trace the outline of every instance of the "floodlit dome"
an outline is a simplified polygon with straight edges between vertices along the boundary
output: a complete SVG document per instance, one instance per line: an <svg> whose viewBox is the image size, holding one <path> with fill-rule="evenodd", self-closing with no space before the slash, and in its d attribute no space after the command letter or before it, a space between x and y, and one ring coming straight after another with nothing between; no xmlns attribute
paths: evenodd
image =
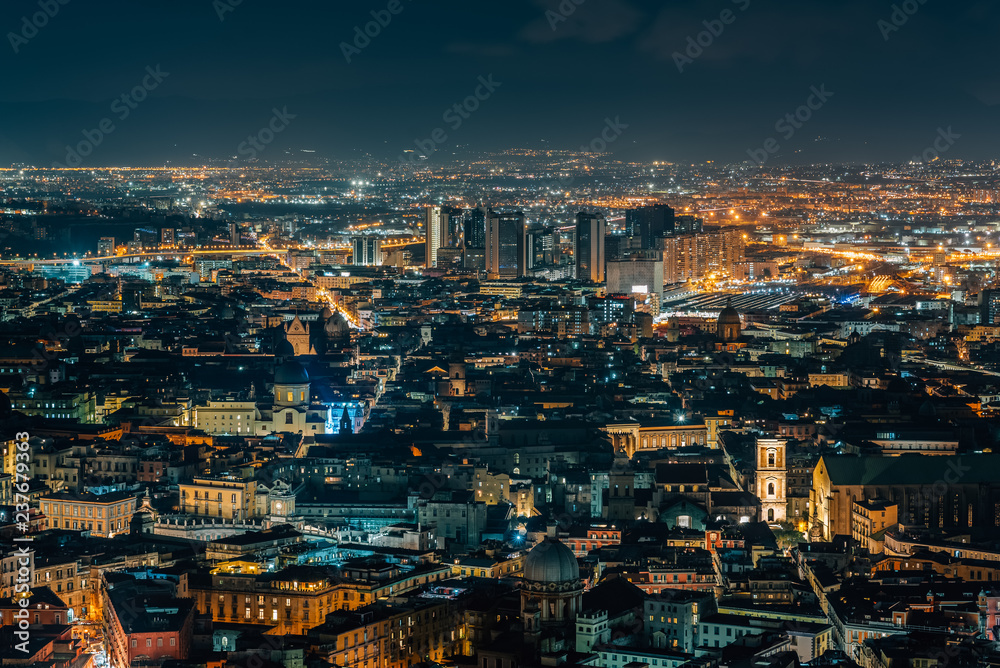
<svg viewBox="0 0 1000 668"><path fill-rule="evenodd" d="M324 330L328 338L335 338L349 336L349 327L346 319L339 311L334 313L325 321Z"/></svg>
<svg viewBox="0 0 1000 668"><path fill-rule="evenodd" d="M333 312L329 306L323 308L319 317L320 321L324 322L330 318L333 314Z"/></svg>
<svg viewBox="0 0 1000 668"><path fill-rule="evenodd" d="M547 538L530 550L525 560L523 568L523 576L525 580L546 583L561 583L574 581L579 579L579 566L575 556L570 548L557 539Z"/></svg>
<svg viewBox="0 0 1000 668"><path fill-rule="evenodd" d="M303 366L294 360L291 360L279 366L276 371L274 381L276 385L296 385L309 383L309 379L308 374Z"/></svg>
<svg viewBox="0 0 1000 668"><path fill-rule="evenodd" d="M739 312L728 303L727 306L721 311L717 321L719 325L737 325L741 324Z"/></svg>

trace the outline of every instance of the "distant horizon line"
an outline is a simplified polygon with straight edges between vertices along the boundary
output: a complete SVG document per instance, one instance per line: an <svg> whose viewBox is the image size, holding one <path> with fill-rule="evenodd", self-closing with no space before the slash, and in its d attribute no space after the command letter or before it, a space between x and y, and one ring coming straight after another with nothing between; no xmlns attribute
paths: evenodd
<svg viewBox="0 0 1000 668"><path fill-rule="evenodd" d="M644 164L673 167L703 167L710 166L722 169L739 168L754 168L758 171L766 171L770 169L790 169L810 167L867 167L890 166L927 166L951 164L960 165L964 164L981 165L997 162L998 158L968 159L956 158L936 160L929 162L882 160L870 162L836 161L826 162L758 165L748 161L723 162L714 160L686 161L620 159L621 164ZM20 167L0 167L0 173L28 171L35 172L83 172L99 170L157 170L162 171L180 169L263 169L297 167L309 169L324 169L329 166L310 164L304 159L300 162L292 160L262 164L236 164L232 165L201 163L171 165L163 164L148 165L132 164L92 166L49 166L27 165ZM607 158L613 157L613 153L593 153L576 151L568 149L553 149L553 151L579 155L594 155ZM349 162L364 158L319 158L326 161ZM398 165L401 172L413 172L413 166ZM427 165L427 171L444 168L445 164ZM504 151L482 151L479 155L498 154ZM395 166L389 161L390 169ZM221 162L225 160L221 158L215 160Z"/></svg>

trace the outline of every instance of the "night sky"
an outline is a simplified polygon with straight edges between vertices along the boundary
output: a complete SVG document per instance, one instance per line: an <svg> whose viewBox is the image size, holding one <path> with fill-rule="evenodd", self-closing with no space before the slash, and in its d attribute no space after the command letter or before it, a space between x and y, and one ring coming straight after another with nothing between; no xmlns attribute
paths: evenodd
<svg viewBox="0 0 1000 668"><path fill-rule="evenodd" d="M21 20L42 11L37 0L4 0L0 5L2 93L0 99L0 166L21 162L49 167L107 118L113 126L82 164L87 166L197 164L207 158L248 157L240 142L271 124L276 109L294 116L257 155L271 161L289 155L343 158L395 156L442 128L439 158L459 147L474 151L521 147L579 148L601 134L608 118L629 126L606 148L622 158L734 162L772 137L780 147L773 162L902 161L922 152L949 126L955 136L941 157L983 159L1000 156L1000 58L996 50L1000 2L839 0L835 2L756 0L644 2L637 0L576 0L520 0L460 2L420 0L324 1L204 0L41 0L59 8L35 34ZM789 137L774 124L809 100L811 87L832 92ZM372 10L392 18L348 63L341 43L355 44L355 27L373 21ZM465 118L442 119L448 109L472 94L490 74L499 85ZM146 100L125 107L120 98L145 80L152 89ZM701 32L702 52L678 69L676 59ZM169 75L157 82L146 71L158 67ZM705 22L721 33L709 35Z"/></svg>

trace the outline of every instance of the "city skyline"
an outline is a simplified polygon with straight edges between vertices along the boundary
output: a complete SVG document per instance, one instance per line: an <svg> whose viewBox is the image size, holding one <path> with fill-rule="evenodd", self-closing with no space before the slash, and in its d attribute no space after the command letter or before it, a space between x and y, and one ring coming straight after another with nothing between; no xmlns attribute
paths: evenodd
<svg viewBox="0 0 1000 668"><path fill-rule="evenodd" d="M306 1L216 0L7 0L0 7L4 88L0 95L0 663L25 668L997 668L1000 664L1000 312L1000 88L992 50L1000 9L995 2L719 0Z"/></svg>

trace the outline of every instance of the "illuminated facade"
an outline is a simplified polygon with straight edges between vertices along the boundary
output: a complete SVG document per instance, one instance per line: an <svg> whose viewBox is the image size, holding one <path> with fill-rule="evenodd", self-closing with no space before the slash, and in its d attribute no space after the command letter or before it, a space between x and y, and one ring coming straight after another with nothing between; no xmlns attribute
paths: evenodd
<svg viewBox="0 0 1000 668"><path fill-rule="evenodd" d="M83 530L93 535L109 538L119 534L129 533L132 516L138 507L135 496L122 492L99 495L87 493L78 494L66 492L60 492L40 497L40 508L46 517L45 528Z"/></svg>
<svg viewBox="0 0 1000 668"><path fill-rule="evenodd" d="M242 479L234 477L203 477L195 476L190 484L180 484L180 509L182 513L198 516L215 517L235 521L243 521L257 516L256 501L256 481L252 479Z"/></svg>
<svg viewBox="0 0 1000 668"><path fill-rule="evenodd" d="M779 439L766 439L758 438L756 442L757 459L756 474L756 491L762 505L762 519L771 523L785 521L787 510L787 479L786 456L786 441Z"/></svg>

